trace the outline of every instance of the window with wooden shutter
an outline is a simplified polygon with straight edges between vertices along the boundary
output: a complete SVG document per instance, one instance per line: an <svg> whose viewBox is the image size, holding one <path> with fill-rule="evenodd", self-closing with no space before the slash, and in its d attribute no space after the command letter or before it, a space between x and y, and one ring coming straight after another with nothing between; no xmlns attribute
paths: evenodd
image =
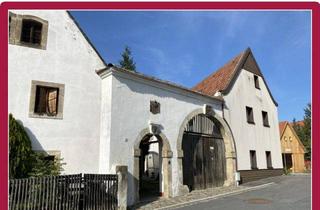
<svg viewBox="0 0 320 210"><path fill-rule="evenodd" d="M53 116L57 114L57 112L58 106L57 108L58 102L58 92L59 90L55 88L51 88L47 89L47 106L46 108L47 114Z"/></svg>
<svg viewBox="0 0 320 210"><path fill-rule="evenodd" d="M39 118L39 117L50 118L62 119L63 113L64 86L63 84L54 83L37 81L32 81L31 94L30 107L29 112L29 116Z"/></svg>

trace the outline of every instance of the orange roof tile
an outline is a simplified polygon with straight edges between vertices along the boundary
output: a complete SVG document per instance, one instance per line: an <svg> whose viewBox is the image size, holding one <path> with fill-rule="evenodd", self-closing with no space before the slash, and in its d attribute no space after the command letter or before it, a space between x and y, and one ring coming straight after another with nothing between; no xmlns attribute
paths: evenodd
<svg viewBox="0 0 320 210"><path fill-rule="evenodd" d="M212 74L210 75L199 83L194 87L191 89L212 96L218 91L226 89L226 88L230 82L235 72L237 64L238 64L244 52L241 52L240 54L235 57L230 61L227 63L222 67Z"/></svg>
<svg viewBox="0 0 320 210"><path fill-rule="evenodd" d="M279 126L280 136L282 136L282 134L284 131L285 127L288 122L289 121L281 121L283 122L279 122Z"/></svg>

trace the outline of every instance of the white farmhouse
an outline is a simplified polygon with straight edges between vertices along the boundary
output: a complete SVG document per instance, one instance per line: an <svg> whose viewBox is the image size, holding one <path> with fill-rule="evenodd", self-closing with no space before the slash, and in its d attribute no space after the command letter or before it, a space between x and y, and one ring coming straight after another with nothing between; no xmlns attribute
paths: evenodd
<svg viewBox="0 0 320 210"><path fill-rule="evenodd" d="M64 173L114 173L117 165L128 165L128 205L132 205L146 194L146 186L156 185L157 195L172 197L187 193L191 190L236 184L236 175L239 171L242 182L269 176L281 174L282 166L278 127L277 106L249 49L242 53L215 74L211 75L192 90L169 82L106 64L69 13L65 11L28 11L16 10L9 13L10 28L9 39L9 112L22 122L31 138L34 150L47 152L47 154L61 157L66 164ZM150 144L158 142L159 164L159 182L145 183L149 180L140 179L144 176L145 157L150 153Z"/></svg>

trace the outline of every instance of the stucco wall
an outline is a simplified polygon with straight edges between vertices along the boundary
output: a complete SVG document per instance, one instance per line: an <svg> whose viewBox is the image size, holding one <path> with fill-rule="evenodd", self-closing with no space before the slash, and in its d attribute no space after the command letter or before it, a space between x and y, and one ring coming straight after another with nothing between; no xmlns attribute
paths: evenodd
<svg viewBox="0 0 320 210"><path fill-rule="evenodd" d="M261 77L259 77L260 90L255 88L253 73L242 69L230 92L224 96L226 106L225 107L225 117L231 128L233 133L236 145L238 170L251 170L249 150L256 150L257 166L260 169L266 169L267 167L265 151L271 151L272 163L273 168L282 168L282 163L279 131L278 126L278 117L277 108L273 102ZM246 112L246 106L253 107L254 119L255 124L251 124L247 123ZM270 127L265 127L263 124L262 115L262 111L268 112L268 115Z"/></svg>
<svg viewBox="0 0 320 210"><path fill-rule="evenodd" d="M32 48L9 44L9 112L13 114L16 119L22 121L32 139L32 145L35 150L57 150L61 152L61 156L66 164L64 173L94 172L98 172L99 148L100 114L101 80L94 70L104 67L103 63L82 35L72 20L71 20L66 11L41 10L27 11L11 11L17 14L25 14L37 16L49 22L47 46L46 50ZM32 80L37 80L47 82L52 82L65 84L63 119L51 119L29 118L29 106Z"/></svg>
<svg viewBox="0 0 320 210"><path fill-rule="evenodd" d="M115 165L128 165L129 176L128 191L128 205L133 204L134 200L133 184L134 146L136 140L140 132L144 129L148 127L148 120L161 125L162 129L162 133L166 136L169 141L173 156L171 160L172 174L172 185L173 195L177 194L177 190L179 181L178 173L177 152L176 147L180 126L187 115L196 109L202 108L204 104L208 104L212 105L216 113L221 116L221 105L219 101L194 94L187 93L181 90L176 90L164 87L153 82L126 76L125 74L109 75L112 79L112 108L111 129L110 150L114 155L110 156L110 170L111 172ZM149 105L151 100L157 100L161 105L161 113L154 115L149 110Z"/></svg>

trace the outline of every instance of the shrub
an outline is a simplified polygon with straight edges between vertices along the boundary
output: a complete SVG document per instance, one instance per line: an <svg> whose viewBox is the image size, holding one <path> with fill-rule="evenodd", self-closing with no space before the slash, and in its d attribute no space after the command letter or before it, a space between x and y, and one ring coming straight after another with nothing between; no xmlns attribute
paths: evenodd
<svg viewBox="0 0 320 210"><path fill-rule="evenodd" d="M41 152L36 152L32 150L32 146L31 141L23 126L9 113L9 175L10 179L17 178L26 178L32 176L34 177L52 175L59 175L63 169L62 166L65 163L61 163L62 159L58 159L50 160L46 159L46 154Z"/></svg>

